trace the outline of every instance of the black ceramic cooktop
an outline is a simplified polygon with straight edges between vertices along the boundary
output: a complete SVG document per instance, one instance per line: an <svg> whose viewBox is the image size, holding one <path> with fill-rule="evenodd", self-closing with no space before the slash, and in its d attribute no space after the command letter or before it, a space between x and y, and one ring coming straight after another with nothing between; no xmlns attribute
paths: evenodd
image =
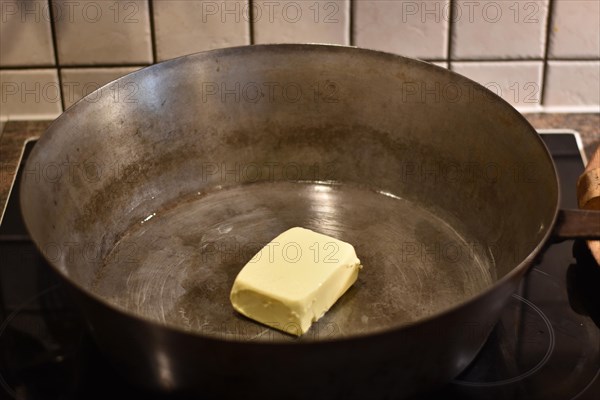
<svg viewBox="0 0 600 400"><path fill-rule="evenodd" d="M512 400L565 399L600 400L600 269L589 256L582 245L574 242L564 242L549 247L539 265L532 269L516 293L480 354L461 376L434 393L415 399L467 399ZM35 399L89 399L130 398L159 399L158 395L141 393L117 375L96 348L77 309L29 239L21 221L18 205L18 187L14 187L0 232L0 398ZM573 133L542 135L558 167L562 188L562 208L576 208L575 187L576 179L583 170L583 163ZM374 394L385 395L385 388L374 388ZM26 156L33 144L27 146Z"/></svg>

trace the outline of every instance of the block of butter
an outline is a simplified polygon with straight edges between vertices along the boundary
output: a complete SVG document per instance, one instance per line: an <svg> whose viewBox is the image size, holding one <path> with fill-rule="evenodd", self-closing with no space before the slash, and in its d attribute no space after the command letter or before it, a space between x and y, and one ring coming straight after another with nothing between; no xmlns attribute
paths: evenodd
<svg viewBox="0 0 600 400"><path fill-rule="evenodd" d="M313 322L318 320L346 291L357 280L358 272L362 267L352 245L323 234L299 227L295 227L283 232L258 252L241 270L235 280L230 295L231 302L235 310L256 321L291 334L299 336L307 332Z"/></svg>

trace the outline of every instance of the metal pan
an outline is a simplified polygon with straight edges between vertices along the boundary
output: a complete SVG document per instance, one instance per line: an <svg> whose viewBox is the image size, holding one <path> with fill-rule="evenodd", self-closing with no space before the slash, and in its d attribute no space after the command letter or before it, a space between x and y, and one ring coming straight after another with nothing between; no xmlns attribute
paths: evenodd
<svg viewBox="0 0 600 400"><path fill-rule="evenodd" d="M519 281L551 236L600 237L598 213L558 212L559 190L555 167L541 139L523 117L500 98L466 78L433 65L380 52L345 47L314 45L269 45L225 49L192 55L148 67L111 83L77 103L56 120L38 142L27 163L27 170L39 170L44 180L23 176L21 198L24 220L35 243L68 284L84 309L95 339L121 372L142 385L172 393L200 393L216 397L253 394L271 398L370 398L382 388L391 398L406 397L451 380L474 359ZM279 233L293 226L302 226L353 243L364 267L355 286L299 340L252 322L233 312L228 295L236 274L254 253Z"/></svg>

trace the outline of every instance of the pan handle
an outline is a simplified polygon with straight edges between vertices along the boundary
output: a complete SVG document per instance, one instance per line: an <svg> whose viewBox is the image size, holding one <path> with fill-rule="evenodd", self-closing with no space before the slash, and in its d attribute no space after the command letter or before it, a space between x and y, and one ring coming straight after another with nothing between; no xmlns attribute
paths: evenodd
<svg viewBox="0 0 600 400"><path fill-rule="evenodd" d="M563 209L559 211L556 223L553 232L553 238L555 242L560 242L566 240L578 239L593 240L600 240L600 211L592 210Z"/></svg>

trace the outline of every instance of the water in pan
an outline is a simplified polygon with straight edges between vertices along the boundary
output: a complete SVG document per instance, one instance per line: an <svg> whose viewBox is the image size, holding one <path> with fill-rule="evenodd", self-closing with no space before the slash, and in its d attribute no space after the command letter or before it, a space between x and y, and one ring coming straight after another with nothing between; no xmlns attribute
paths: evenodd
<svg viewBox="0 0 600 400"><path fill-rule="evenodd" d="M289 336L251 321L236 313L230 305L229 292L239 270L269 241L288 228L300 226L335 237L353 244L364 267L353 287L299 340L313 340L371 332L414 321L445 309L483 290L492 283L491 262L474 251L473 241L447 224L442 217L398 197L356 186L318 183L266 182L223 189L200 195L150 215L124 235L108 256L95 277L93 290L117 306L158 322L221 337L260 340L290 340Z"/></svg>

